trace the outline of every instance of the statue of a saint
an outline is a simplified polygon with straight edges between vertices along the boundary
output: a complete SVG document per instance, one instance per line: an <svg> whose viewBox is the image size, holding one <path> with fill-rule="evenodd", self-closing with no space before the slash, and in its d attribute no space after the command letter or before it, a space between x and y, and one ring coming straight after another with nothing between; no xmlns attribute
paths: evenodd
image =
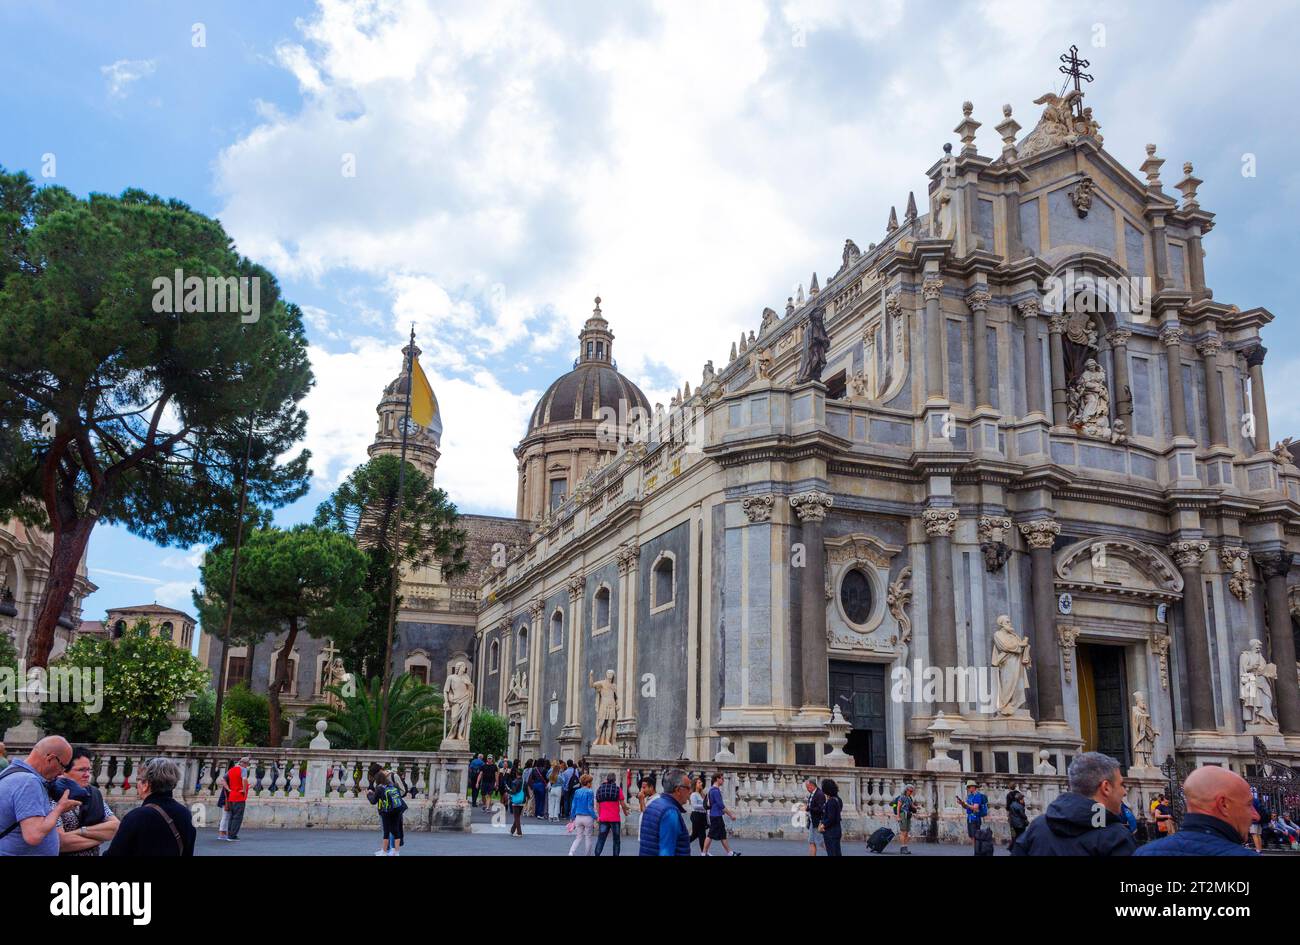
<svg viewBox="0 0 1300 945"><path fill-rule="evenodd" d="M797 382L820 381L830 344L829 334L825 326L823 308L819 305L812 309L809 316L808 329L805 335Z"/></svg>
<svg viewBox="0 0 1300 945"><path fill-rule="evenodd" d="M468 664L463 661L456 661L444 684L444 716L446 720L446 733L444 744L451 742L468 744L475 688L468 671Z"/></svg>
<svg viewBox="0 0 1300 945"><path fill-rule="evenodd" d="M1109 394L1105 373L1095 359L1089 358L1069 394L1070 423L1087 435L1109 438Z"/></svg>
<svg viewBox="0 0 1300 945"><path fill-rule="evenodd" d="M1135 767L1151 767L1151 761L1155 748L1155 740L1160 733L1154 729L1143 692L1134 692L1134 704L1131 709L1131 726L1132 748Z"/></svg>
<svg viewBox="0 0 1300 945"><path fill-rule="evenodd" d="M1273 682L1277 677L1276 664L1268 663L1263 654L1261 641L1253 639L1239 657L1239 681L1244 723L1248 725L1255 724L1277 725L1273 709Z"/></svg>
<svg viewBox="0 0 1300 945"><path fill-rule="evenodd" d="M615 674L613 670L607 670L604 679L597 681L589 669L589 684L596 692L596 728L592 746L607 745L614 745L615 728L618 712L618 703L617 688L614 680Z"/></svg>
<svg viewBox="0 0 1300 945"><path fill-rule="evenodd" d="M991 663L997 674L996 708L999 715L1010 716L1025 705L1025 691L1027 684L1027 668L1030 663L1030 639L1015 632L1009 615L1002 615L997 618L997 628L993 637L993 650Z"/></svg>

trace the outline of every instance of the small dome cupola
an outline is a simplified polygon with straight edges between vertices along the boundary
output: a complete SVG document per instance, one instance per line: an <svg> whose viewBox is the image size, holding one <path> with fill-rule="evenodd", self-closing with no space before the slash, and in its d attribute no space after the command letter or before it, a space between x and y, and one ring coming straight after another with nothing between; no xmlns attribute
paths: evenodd
<svg viewBox="0 0 1300 945"><path fill-rule="evenodd" d="M580 347L577 363L597 362L612 365L612 343L614 337L600 307L601 301L600 297L596 297L593 311L579 335Z"/></svg>

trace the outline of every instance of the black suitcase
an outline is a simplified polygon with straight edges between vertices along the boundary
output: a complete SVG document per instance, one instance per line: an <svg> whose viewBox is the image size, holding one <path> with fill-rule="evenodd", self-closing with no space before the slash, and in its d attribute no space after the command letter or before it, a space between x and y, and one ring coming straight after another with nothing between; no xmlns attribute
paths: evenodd
<svg viewBox="0 0 1300 945"><path fill-rule="evenodd" d="M882 853L886 847L891 841L895 835L893 831L886 827L883 827L876 830L868 839L866 845L873 853Z"/></svg>

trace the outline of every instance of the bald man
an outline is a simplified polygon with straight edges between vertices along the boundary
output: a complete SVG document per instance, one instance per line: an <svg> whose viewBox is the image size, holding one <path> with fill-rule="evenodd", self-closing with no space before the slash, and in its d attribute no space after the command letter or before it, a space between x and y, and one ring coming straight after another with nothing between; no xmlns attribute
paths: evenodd
<svg viewBox="0 0 1300 945"><path fill-rule="evenodd" d="M72 762L72 748L66 740L57 736L49 736L39 741L25 759L14 760L0 775L0 856L57 856L59 852L59 818L65 812L78 806L79 802L70 799L66 789L57 803L51 799L46 783L65 774Z"/></svg>
<svg viewBox="0 0 1300 945"><path fill-rule="evenodd" d="M1250 826L1258 817L1253 804L1250 786L1242 777L1225 768L1208 765L1191 772L1182 785L1188 811L1177 833L1147 844L1137 850L1136 856L1256 856L1260 855L1243 845L1249 836Z"/></svg>

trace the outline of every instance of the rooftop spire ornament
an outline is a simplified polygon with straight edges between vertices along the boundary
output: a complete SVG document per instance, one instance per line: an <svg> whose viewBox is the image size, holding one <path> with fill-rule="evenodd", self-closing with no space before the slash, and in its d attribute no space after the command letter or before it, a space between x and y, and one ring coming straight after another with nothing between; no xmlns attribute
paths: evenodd
<svg viewBox="0 0 1300 945"><path fill-rule="evenodd" d="M1077 117L1083 118L1082 106L1080 98L1082 93L1081 82L1091 82L1095 79L1089 74L1081 71L1090 66L1090 61L1078 58L1078 45L1071 45L1068 54L1062 54L1059 58L1063 65L1058 68L1060 72L1072 78L1074 91L1079 94L1074 97L1073 103Z"/></svg>

